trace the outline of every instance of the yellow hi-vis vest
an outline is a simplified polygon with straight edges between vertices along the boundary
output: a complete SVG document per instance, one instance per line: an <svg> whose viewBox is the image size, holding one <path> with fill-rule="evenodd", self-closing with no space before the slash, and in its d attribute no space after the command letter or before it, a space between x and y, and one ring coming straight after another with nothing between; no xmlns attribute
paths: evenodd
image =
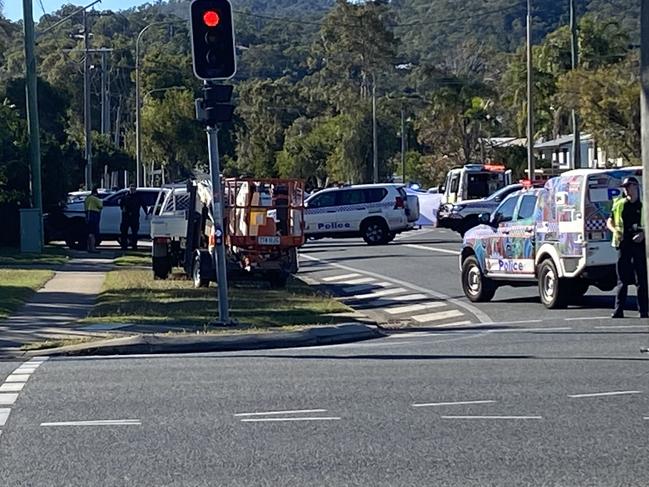
<svg viewBox="0 0 649 487"><path fill-rule="evenodd" d="M612 247L618 248L621 242L619 235L623 234L624 229L623 218L623 210L625 205L628 201L624 195L615 199L613 203L611 215L613 222L614 227L616 228L617 232L613 234L612 243ZM640 224L643 230L644 228L644 208L641 214L641 222Z"/></svg>

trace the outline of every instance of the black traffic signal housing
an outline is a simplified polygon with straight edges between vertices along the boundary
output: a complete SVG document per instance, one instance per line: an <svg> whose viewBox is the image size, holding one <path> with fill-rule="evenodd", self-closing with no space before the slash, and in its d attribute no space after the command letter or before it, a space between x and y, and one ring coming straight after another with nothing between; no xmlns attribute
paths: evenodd
<svg viewBox="0 0 649 487"><path fill-rule="evenodd" d="M191 35L193 62L194 71L197 78L204 80L223 80L232 78L236 72L236 59L233 17L231 4L229 0L193 0L190 5Z"/></svg>

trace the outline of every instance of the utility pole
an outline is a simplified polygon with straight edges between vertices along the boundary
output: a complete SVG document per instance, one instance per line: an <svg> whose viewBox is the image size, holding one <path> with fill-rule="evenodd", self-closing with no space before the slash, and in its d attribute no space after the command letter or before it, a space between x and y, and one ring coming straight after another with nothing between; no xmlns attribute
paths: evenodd
<svg viewBox="0 0 649 487"><path fill-rule="evenodd" d="M576 5L576 0L570 0L570 16L571 38L572 69L576 70L579 65L578 50L579 52L578 37L578 31ZM572 110L573 139L572 156L573 165L575 169L581 168L582 164L581 159L581 141L579 116L577 110Z"/></svg>
<svg viewBox="0 0 649 487"><path fill-rule="evenodd" d="M90 69L89 48L88 16L85 9L83 12L83 23L84 49L85 53L84 60L84 117L85 139L85 151L86 165L85 182L86 190L91 190L93 185L92 178L92 152L91 129L91 114L90 91Z"/></svg>
<svg viewBox="0 0 649 487"><path fill-rule="evenodd" d="M534 106L533 93L533 70L532 47L532 13L531 0L527 0L527 132L528 154L528 176L532 182L535 178L534 142L534 117L533 110Z"/></svg>
<svg viewBox="0 0 649 487"><path fill-rule="evenodd" d="M641 141L642 148L643 182L643 209L645 222L649 222L649 0L641 0L641 59L640 63L641 73ZM645 237L645 244L647 248L647 260L649 265L649 240ZM645 234L649 236L646 227ZM643 351L649 351L648 348Z"/></svg>
<svg viewBox="0 0 649 487"><path fill-rule="evenodd" d="M405 123L405 108L402 100L401 107L401 158L402 172L403 184L407 184L406 179L406 159L405 155L406 149Z"/></svg>
<svg viewBox="0 0 649 487"><path fill-rule="evenodd" d="M373 79L372 96L372 113L373 121L372 119L373 135L373 183L375 184L379 182L378 152L377 120L376 99L376 77L373 73L372 81Z"/></svg>
<svg viewBox="0 0 649 487"><path fill-rule="evenodd" d="M42 250L43 237L42 202L41 169L40 136L37 89L37 78L35 52L35 37L32 6L32 0L23 0L24 37L26 69L26 96L29 142L29 152L31 171L31 193L32 207L37 213L36 223L37 227L35 230L38 234L38 242L31 242L34 247L29 250L36 250L39 254Z"/></svg>

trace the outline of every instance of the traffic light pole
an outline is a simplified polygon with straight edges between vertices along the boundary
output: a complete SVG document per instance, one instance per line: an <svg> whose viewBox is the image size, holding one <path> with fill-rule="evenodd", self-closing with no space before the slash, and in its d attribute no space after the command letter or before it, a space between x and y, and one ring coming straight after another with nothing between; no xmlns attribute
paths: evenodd
<svg viewBox="0 0 649 487"><path fill-rule="evenodd" d="M215 241L212 256L217 274L218 300L219 306L219 323L226 326L230 322L229 313L228 288L227 278L226 261L225 242L223 218L223 190L221 182L221 176L219 152L218 147L218 128L214 125L209 125L206 130L208 139L209 161L213 195L213 214Z"/></svg>

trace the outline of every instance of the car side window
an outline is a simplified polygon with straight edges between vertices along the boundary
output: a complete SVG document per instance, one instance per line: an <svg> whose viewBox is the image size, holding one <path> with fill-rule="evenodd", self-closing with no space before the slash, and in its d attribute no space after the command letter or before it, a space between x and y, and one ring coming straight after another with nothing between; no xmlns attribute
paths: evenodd
<svg viewBox="0 0 649 487"><path fill-rule="evenodd" d="M365 203L365 196L363 190L345 190L338 193L337 205L354 205L361 204Z"/></svg>
<svg viewBox="0 0 649 487"><path fill-rule="evenodd" d="M383 188L373 188L364 190L365 196L365 202L370 203L377 203L382 201L385 197L387 193L387 189ZM402 197L404 198L406 197L404 189L400 189L400 195L403 191Z"/></svg>
<svg viewBox="0 0 649 487"><path fill-rule="evenodd" d="M154 205L156 201L158 194L157 192L149 191L142 191L144 192L139 192L139 196L144 206L148 208Z"/></svg>
<svg viewBox="0 0 649 487"><path fill-rule="evenodd" d="M527 195L522 198L517 217L517 220L525 220L529 219L533 217L536 205L537 198L533 195Z"/></svg>
<svg viewBox="0 0 649 487"><path fill-rule="evenodd" d="M459 188L460 176L459 174L454 174L452 177L450 184L450 192L453 194L457 193Z"/></svg>
<svg viewBox="0 0 649 487"><path fill-rule="evenodd" d="M318 208L334 206L336 205L336 192L326 192L328 193L323 193L313 198L309 203L309 208Z"/></svg>
<svg viewBox="0 0 649 487"><path fill-rule="evenodd" d="M512 221L514 217L514 214L518 200L518 195L511 195L500 205L496 211L495 216L497 223L503 223Z"/></svg>
<svg viewBox="0 0 649 487"><path fill-rule="evenodd" d="M123 193L119 193L117 194L112 196L108 198L104 201L104 206L107 207L111 207L120 206L120 203L123 196Z"/></svg>

